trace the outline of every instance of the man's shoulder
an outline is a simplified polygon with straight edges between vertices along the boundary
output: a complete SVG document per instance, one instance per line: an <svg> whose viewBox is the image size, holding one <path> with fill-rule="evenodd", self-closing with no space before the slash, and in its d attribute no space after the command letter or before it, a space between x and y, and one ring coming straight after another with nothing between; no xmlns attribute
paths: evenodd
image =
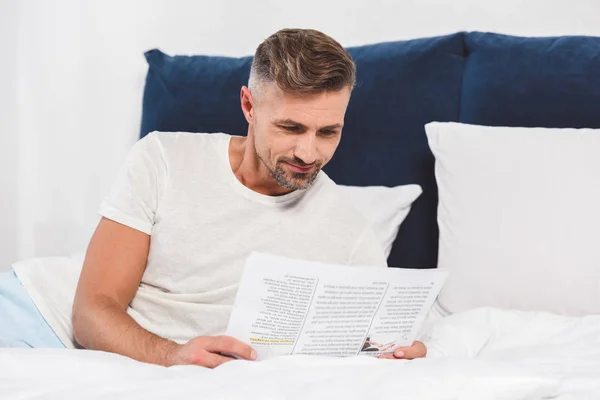
<svg viewBox="0 0 600 400"><path fill-rule="evenodd" d="M173 147L171 146L179 146L183 147L193 145L200 145L208 143L221 142L229 139L232 135L224 133L202 133L179 131L152 131L141 140L155 141L165 146Z"/></svg>
<svg viewBox="0 0 600 400"><path fill-rule="evenodd" d="M229 140L231 135L223 133L204 133L153 131L138 141L138 145L142 145L151 156L162 158L165 163L189 162L191 158L197 160L207 156L220 155L224 147Z"/></svg>

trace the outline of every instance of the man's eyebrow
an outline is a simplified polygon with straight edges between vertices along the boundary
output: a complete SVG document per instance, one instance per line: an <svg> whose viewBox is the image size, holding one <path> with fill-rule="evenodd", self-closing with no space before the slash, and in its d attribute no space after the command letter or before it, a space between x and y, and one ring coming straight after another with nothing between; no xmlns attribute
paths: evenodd
<svg viewBox="0 0 600 400"><path fill-rule="evenodd" d="M290 119L283 119L281 120L277 120L273 121L273 124L278 125L284 125L295 126L299 127L303 129L307 129L307 127L301 123ZM326 126L318 128L321 130L328 129L328 130L341 129L344 125L340 123L336 123L336 124Z"/></svg>
<svg viewBox="0 0 600 400"><path fill-rule="evenodd" d="M343 124L337 123L335 124L319 128L322 130L326 129L330 130L341 129L343 126Z"/></svg>
<svg viewBox="0 0 600 400"><path fill-rule="evenodd" d="M303 125L303 124L290 119L282 119L280 120L275 120L274 119L273 124L278 125L288 125L300 127L304 129L307 129L307 127Z"/></svg>

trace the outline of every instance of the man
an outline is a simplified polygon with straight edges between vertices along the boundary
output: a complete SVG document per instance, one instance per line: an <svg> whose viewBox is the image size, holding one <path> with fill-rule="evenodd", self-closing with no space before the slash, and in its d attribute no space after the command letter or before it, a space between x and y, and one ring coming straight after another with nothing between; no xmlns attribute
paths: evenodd
<svg viewBox="0 0 600 400"><path fill-rule="evenodd" d="M119 353L141 361L165 365L192 364L213 367L237 357L252 360L257 356L250 346L234 338L223 336L246 258L254 250L295 258L332 263L384 267L386 262L382 249L368 225L321 169L332 157L340 141L345 113L355 81L355 65L346 50L333 39L317 31L286 29L269 36L257 49L252 66L248 87L241 87L241 107L248 124L247 138L223 134L151 133L133 147L112 189L100 208L101 220L89 244L75 296L72 319L74 338L85 348ZM398 350L391 358L413 358L425 356L426 350L422 343L416 341L414 346Z"/></svg>

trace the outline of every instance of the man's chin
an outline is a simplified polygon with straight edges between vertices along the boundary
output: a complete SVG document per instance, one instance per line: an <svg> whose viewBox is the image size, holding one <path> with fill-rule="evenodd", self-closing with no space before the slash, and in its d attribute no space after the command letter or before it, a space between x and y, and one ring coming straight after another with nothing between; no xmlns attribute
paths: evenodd
<svg viewBox="0 0 600 400"><path fill-rule="evenodd" d="M277 180L279 185L288 189L297 190L302 190L307 189L313 185L315 180L318 173L312 173L308 177L307 174L297 173L286 174L285 179L282 180L280 179Z"/></svg>
<svg viewBox="0 0 600 400"><path fill-rule="evenodd" d="M295 171L289 164L281 162L277 164L276 168L272 172L272 176L279 185L287 189L294 190L300 190L309 189L315 181L321 168L315 165L309 172L301 172Z"/></svg>
<svg viewBox="0 0 600 400"><path fill-rule="evenodd" d="M300 190L307 189L313 185L315 181L318 172L312 173L308 176L305 174L293 173L293 175L289 181L294 186L296 190Z"/></svg>

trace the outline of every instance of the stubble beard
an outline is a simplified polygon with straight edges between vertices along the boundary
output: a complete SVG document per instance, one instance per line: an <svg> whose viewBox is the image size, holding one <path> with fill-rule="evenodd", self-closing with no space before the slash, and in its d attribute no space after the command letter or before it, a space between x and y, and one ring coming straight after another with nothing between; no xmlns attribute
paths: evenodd
<svg viewBox="0 0 600 400"><path fill-rule="evenodd" d="M265 160L259 154L255 145L255 153L268 170L272 178L282 187L293 190L301 190L308 189L315 181L322 166L322 162L316 162L312 170L307 173L302 173L286 170L283 163L290 163L301 167L307 166L302 160L286 158L281 158L276 161L274 168L271 168Z"/></svg>

